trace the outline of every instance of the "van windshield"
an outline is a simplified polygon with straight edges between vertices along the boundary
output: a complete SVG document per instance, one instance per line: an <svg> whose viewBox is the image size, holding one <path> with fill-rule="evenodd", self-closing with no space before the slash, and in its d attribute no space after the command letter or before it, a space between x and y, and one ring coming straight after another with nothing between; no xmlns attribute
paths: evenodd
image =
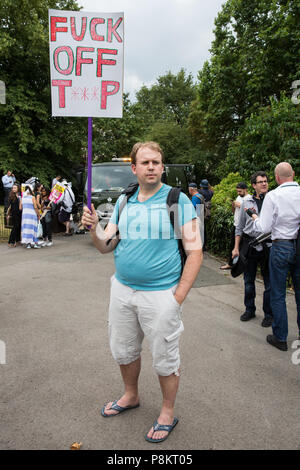
<svg viewBox="0 0 300 470"><path fill-rule="evenodd" d="M126 188L129 184L133 182L137 182L136 176L132 173L130 165L114 165L110 166L103 166L93 167L92 172L92 192L111 191L121 191Z"/></svg>

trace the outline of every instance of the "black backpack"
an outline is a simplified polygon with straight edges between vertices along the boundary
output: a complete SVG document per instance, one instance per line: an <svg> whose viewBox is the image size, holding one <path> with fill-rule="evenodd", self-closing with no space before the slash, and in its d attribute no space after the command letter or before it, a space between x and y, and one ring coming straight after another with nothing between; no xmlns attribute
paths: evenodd
<svg viewBox="0 0 300 470"><path fill-rule="evenodd" d="M181 188L174 187L170 189L168 194L166 203L168 212L173 229L178 242L178 249L180 254L181 260L182 272L186 261L186 253L185 253L181 237L181 233L178 224L178 202L181 191ZM138 183L131 183L127 188L123 190L121 194L125 194L125 196L121 202L119 206L118 221L120 218L122 211L127 203L130 197L137 191L138 187ZM106 243L108 245L112 239L111 237ZM118 229L115 236L118 236L119 232Z"/></svg>

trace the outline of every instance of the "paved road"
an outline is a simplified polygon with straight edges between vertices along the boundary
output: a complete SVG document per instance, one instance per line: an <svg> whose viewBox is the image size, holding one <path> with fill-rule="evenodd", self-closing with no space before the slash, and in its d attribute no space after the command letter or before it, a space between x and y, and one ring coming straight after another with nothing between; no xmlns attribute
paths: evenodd
<svg viewBox="0 0 300 470"><path fill-rule="evenodd" d="M114 363L109 351L106 328L110 278L114 270L112 256L99 254L91 244L87 234L67 238L56 236L53 247L39 250L8 249L5 243L0 245L1 273L0 302L0 345L6 345L6 364L0 365L0 449L68 449L73 441L83 442L83 449L154 449L143 437L158 415L160 408L160 391L146 343L142 355L143 368L140 385L141 407L112 419L101 418L100 409L104 403L119 397L122 390L118 367ZM290 332L288 352L280 352L266 343L265 338L270 329L261 328L262 284L258 284L257 318L246 325L238 319L243 310L243 287L241 279L234 280L219 270L220 263L206 254L203 267L193 289L185 303L183 318L185 329L181 342L182 374L176 412L180 422L168 440L155 446L155 450L228 449L300 449L299 391L300 387L300 366L292 363L291 343L297 339L296 312L293 295L288 295Z"/></svg>

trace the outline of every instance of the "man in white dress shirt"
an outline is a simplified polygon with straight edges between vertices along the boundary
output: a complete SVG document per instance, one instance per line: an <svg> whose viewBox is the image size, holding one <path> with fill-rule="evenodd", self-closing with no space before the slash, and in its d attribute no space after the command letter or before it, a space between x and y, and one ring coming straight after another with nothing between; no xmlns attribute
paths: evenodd
<svg viewBox="0 0 300 470"><path fill-rule="evenodd" d="M273 335L267 335L267 342L280 350L287 351L288 322L286 304L286 282L289 271L291 272L295 293L295 297L297 308L297 322L299 330L299 339L300 337L300 265L299 244L297 253L297 243L300 244L299 234L300 218L300 187L298 183L294 181L294 172L290 164L285 162L282 162L275 167L275 176L278 186L275 190L271 191L266 195L260 215L252 215L257 229L265 233L271 232L272 244L270 256L270 278L271 290L270 294L273 317L273 325L272 323Z"/></svg>
<svg viewBox="0 0 300 470"><path fill-rule="evenodd" d="M14 182L15 184L16 179L13 173L9 170L8 170L6 174L2 177L2 182L4 190L4 203L5 211L7 210L8 206L8 201L10 192L12 189Z"/></svg>

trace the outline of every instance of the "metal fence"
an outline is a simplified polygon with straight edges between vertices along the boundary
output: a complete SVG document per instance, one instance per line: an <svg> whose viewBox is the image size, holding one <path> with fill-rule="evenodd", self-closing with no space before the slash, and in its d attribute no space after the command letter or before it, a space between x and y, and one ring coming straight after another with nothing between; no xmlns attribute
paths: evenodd
<svg viewBox="0 0 300 470"><path fill-rule="evenodd" d="M6 225L6 220L4 212L4 207L2 206L0 206L0 241L8 241L11 229L7 228Z"/></svg>

